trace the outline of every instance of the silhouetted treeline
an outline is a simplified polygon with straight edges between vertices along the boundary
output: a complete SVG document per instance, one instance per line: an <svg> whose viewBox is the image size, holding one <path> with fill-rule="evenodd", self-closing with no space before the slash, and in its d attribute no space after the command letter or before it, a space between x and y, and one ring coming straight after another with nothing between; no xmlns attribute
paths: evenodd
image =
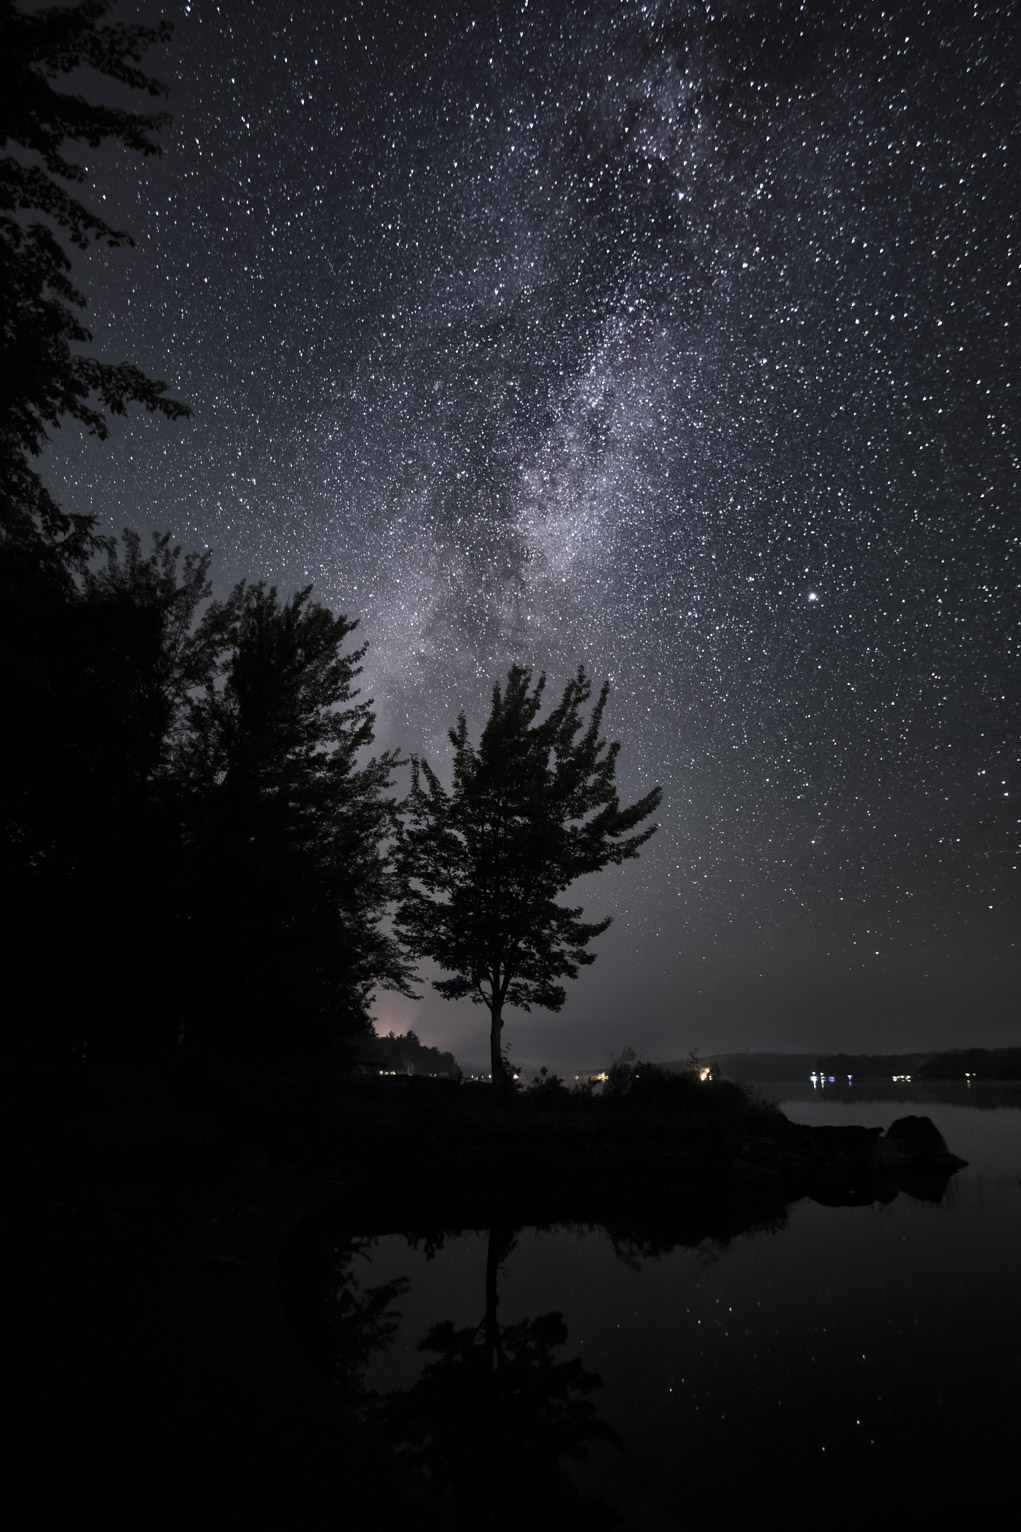
<svg viewBox="0 0 1021 1532"><path fill-rule="evenodd" d="M369 1003L376 986L406 987L398 947L379 925L391 891L387 848L396 810L388 792L395 755L370 758L374 716L355 688L362 650L344 647L356 625L312 601L308 589L285 601L264 585L239 584L223 602L211 601L207 556L182 555L167 536L156 536L148 555L132 532L97 561L75 566L51 547L0 540L0 657L12 726L0 769L7 950L8 1048L27 1061L106 1057L154 1064L174 1056L262 1058L274 1062L329 1053L370 1033Z"/></svg>
<svg viewBox="0 0 1021 1532"><path fill-rule="evenodd" d="M850 1073L857 1080L889 1080L895 1075L909 1074L918 1081L961 1081L967 1075L986 1080L1021 1080L1021 1047L997 1049L974 1048L921 1053L878 1055L848 1055L819 1056L817 1068L842 1080Z"/></svg>
<svg viewBox="0 0 1021 1532"><path fill-rule="evenodd" d="M1021 1080L1021 1047L1000 1049L975 1049L953 1050L936 1054L918 1068L918 1078L928 1081L959 1080L966 1074L985 1080Z"/></svg>
<svg viewBox="0 0 1021 1532"><path fill-rule="evenodd" d="M867 1055L838 1054L831 1056L820 1056L815 1066L824 1074L833 1074L838 1081L845 1080L848 1073L861 1080L890 1080L893 1075L912 1073L917 1069L920 1059L930 1056L913 1054Z"/></svg>
<svg viewBox="0 0 1021 1532"><path fill-rule="evenodd" d="M462 1073L453 1054L422 1043L412 1029L405 1034L396 1034L391 1030L384 1036L375 1035L364 1043L361 1052L362 1063L368 1067L377 1067L383 1072L445 1076L458 1079Z"/></svg>

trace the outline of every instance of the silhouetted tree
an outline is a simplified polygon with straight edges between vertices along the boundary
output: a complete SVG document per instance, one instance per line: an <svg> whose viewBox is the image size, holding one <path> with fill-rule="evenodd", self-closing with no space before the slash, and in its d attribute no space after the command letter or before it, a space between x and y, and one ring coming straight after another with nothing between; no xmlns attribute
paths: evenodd
<svg viewBox="0 0 1021 1532"><path fill-rule="evenodd" d="M211 552L184 554L167 533L152 533L150 554L143 553L141 536L131 529L124 529L120 547L115 540L108 544L103 561L83 572L81 601L95 610L129 608L146 614L155 642L129 707L134 713L151 719L153 750L150 772L165 768L182 743L189 721L188 697L198 688L210 686L223 671L227 653L235 640L242 593L239 589L227 602L207 605L213 593L210 578Z"/></svg>
<svg viewBox="0 0 1021 1532"><path fill-rule="evenodd" d="M0 134L6 151L0 156L0 498L4 542L80 565L93 548L93 518L61 512L29 461L41 453L48 430L70 416L100 438L108 435L108 412L123 413L131 401L174 418L189 413L184 405L167 397L165 384L148 379L134 364L105 362L80 350L93 338L78 314L87 301L72 279L67 243L83 251L98 241L113 246L132 243L129 234L113 227L68 190L86 180L86 170L65 155L68 142L97 147L111 140L145 155L160 153L154 134L169 120L164 112L144 113L88 101L82 95L55 88L59 80L84 69L157 97L167 88L139 67L148 49L171 35L167 22L149 28L105 21L112 0L87 0L77 5L22 11L10 0L0 0Z"/></svg>
<svg viewBox="0 0 1021 1532"><path fill-rule="evenodd" d="M396 754L364 759L374 735L371 703L357 700L355 682L365 648L345 653L342 645L358 624L310 600L310 586L283 603L275 590L258 585L234 593L239 604L236 638L222 685L210 680L190 705L190 731L179 749L176 768L184 786L188 876L184 902L186 938L197 962L187 998L188 1040L196 1047L285 1057L328 1048L342 1038L367 1033L369 1001L377 985L407 992L407 977L397 944L380 923L393 890L385 846L394 826L394 804L387 795Z"/></svg>
<svg viewBox="0 0 1021 1532"><path fill-rule="evenodd" d="M310 601L308 589L282 604L274 591L241 585L225 602L210 602L209 555L185 555L160 533L146 555L137 535L128 531L97 566L84 572L51 618L54 652L62 657L40 699L31 745L4 757L3 819L6 854L1 882L9 910L8 996L31 1038L31 1055L168 1060L184 1031L196 1051L289 1057L368 1030L368 1003L376 984L406 986L397 944L380 926L392 885L385 851L395 812L387 793L394 756L365 760L374 729L370 703L357 701L354 683L363 649L345 655L343 644L356 625Z"/></svg>
<svg viewBox="0 0 1021 1532"><path fill-rule="evenodd" d="M490 1010L491 1067L494 1083L504 1079L501 1039L504 1005L560 1010L566 997L560 978L576 977L579 967L594 962L587 944L610 925L610 918L586 924L581 911L559 901L576 879L637 855L656 828L636 829L658 806L662 794L657 787L628 808L621 808L614 780L619 747L599 738L609 688L604 685L586 726L582 717L592 686L581 668L549 715L539 719L546 677L532 685L531 671L513 666L504 689L494 688L491 713L476 750L470 743L464 714L449 735L454 751L453 784L448 793L425 760L415 759L398 861L406 886L397 914L397 928L413 953L433 960L454 976L434 983L446 998L468 997Z"/></svg>
<svg viewBox="0 0 1021 1532"><path fill-rule="evenodd" d="M151 554L144 556L137 533L125 532L122 549L110 542L103 565L86 571L49 614L43 633L48 646L45 683L24 686L18 739L2 759L4 855L3 881L17 932L7 976L25 1009L42 1019L35 1043L127 1055L165 1055L172 1043L173 981L153 987L150 977L163 966L180 878L179 788L170 767L185 724L188 690L215 680L232 637L230 602L198 618L198 607L209 597L208 556L182 555L166 535L154 535ZM98 960L116 951L116 962Z"/></svg>

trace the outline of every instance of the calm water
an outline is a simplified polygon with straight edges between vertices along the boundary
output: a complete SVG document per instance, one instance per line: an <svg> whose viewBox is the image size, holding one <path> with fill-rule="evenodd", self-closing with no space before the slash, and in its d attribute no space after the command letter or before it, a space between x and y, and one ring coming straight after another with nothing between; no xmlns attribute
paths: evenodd
<svg viewBox="0 0 1021 1532"><path fill-rule="evenodd" d="M832 1209L804 1199L726 1242L687 1233L674 1247L668 1230L616 1238L600 1227L466 1231L412 1239L400 1234L369 1240L337 1228L324 1268L326 1363L376 1430L421 1465L438 1442L444 1464L433 1483L464 1483L501 1438L510 1503L520 1478L547 1487L561 1474L626 1527L673 1528L705 1515L801 1512L811 1505L833 1526L881 1511L981 1513L1007 1478L1021 1429L1021 1086L814 1093L809 1085L776 1093L794 1120L883 1126L910 1111L931 1115L954 1152L969 1160L937 1204L902 1193L887 1204ZM500 1373L505 1391L494 1404L493 1379Z"/></svg>

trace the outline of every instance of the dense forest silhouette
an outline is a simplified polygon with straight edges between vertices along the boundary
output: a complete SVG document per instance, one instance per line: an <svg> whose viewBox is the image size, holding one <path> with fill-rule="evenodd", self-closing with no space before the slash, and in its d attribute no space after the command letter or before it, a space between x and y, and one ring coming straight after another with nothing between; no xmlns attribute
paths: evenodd
<svg viewBox="0 0 1021 1532"><path fill-rule="evenodd" d="M22 727L5 759L6 891L13 914L13 983L21 1046L29 1057L93 1057L156 1063L183 1054L211 1057L236 1052L277 1061L334 1052L370 1029L368 1004L379 983L407 990L406 967L381 921L392 886L385 850L396 812L390 788L394 756L364 757L372 739L372 714L354 688L362 651L346 643L356 625L313 602L307 589L286 600L263 585L239 585L223 603L210 601L207 557L186 556L159 535L148 554L129 531L101 563L35 598L32 627L41 641L7 654L19 684Z"/></svg>

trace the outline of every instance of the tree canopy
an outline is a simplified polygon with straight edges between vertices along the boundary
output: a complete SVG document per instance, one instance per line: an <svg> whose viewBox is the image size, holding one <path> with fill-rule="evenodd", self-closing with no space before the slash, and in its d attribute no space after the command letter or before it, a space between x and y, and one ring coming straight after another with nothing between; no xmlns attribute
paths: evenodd
<svg viewBox="0 0 1021 1532"><path fill-rule="evenodd" d="M282 1055L328 1050L340 1040L369 1031L368 1004L377 985L407 992L406 971L395 941L381 926L383 912L394 891L387 849L394 830L395 806L388 794L396 754L365 759L375 727L370 702L358 699L355 683L365 650L344 647L358 625L311 600L310 586L286 601L261 584L236 589L237 624L223 682L212 676L190 703L190 722L176 753L186 833L186 898L196 973L188 1007L196 1038L219 1049Z"/></svg>
<svg viewBox="0 0 1021 1532"><path fill-rule="evenodd" d="M155 98L166 94L166 86L140 67L148 49L170 38L170 25L134 26L106 20L113 0L85 0L79 4L24 12L11 0L0 0L0 335L0 497L3 539L16 545L59 542L67 556L80 561L91 549L91 518L70 516L59 508L30 462L42 452L49 430L70 417L101 438L108 434L108 413L123 413L132 401L173 418L188 414L187 406L167 396L167 384L151 380L131 362L109 363L81 351L93 338L79 314L87 300L73 279L69 245L83 251L98 242L114 246L132 244L131 235L111 225L70 190L86 181L86 170L66 154L68 143L96 147L110 140L147 156L161 152L155 134L170 120L165 112L139 112L91 101L57 85L83 68Z"/></svg>
<svg viewBox="0 0 1021 1532"><path fill-rule="evenodd" d="M300 1055L328 1056L370 1032L369 1003L377 986L406 989L405 969L396 943L381 922L394 893L389 855L396 811L389 790L395 755L371 756L374 715L355 688L364 649L348 647L356 623L313 602L308 588L283 601L274 589L241 583L224 602L210 601L209 555L185 555L163 534L154 534L150 553L130 530L75 581L46 627L54 654L47 686L26 687L22 732L4 758L0 886L6 896L12 949L8 987L24 1048L40 1056L112 1057L167 1062L176 1055L286 1062ZM61 961L50 960L57 931Z"/></svg>
<svg viewBox="0 0 1021 1532"><path fill-rule="evenodd" d="M26 1017L37 1016L36 1043L61 1038L76 1049L160 1052L177 1026L176 974L154 985L173 935L180 890L180 783L174 759L188 724L189 692L221 675L236 631L236 602L198 614L210 595L208 555L185 555L164 535L154 535L150 554L130 530L120 545L108 542L105 559L70 579L61 598L3 611L13 641L2 654L4 680L19 727L1 766L0 878L16 920L9 979ZM61 962L45 960L58 931ZM116 949L116 963L101 961Z"/></svg>
<svg viewBox="0 0 1021 1532"><path fill-rule="evenodd" d="M454 753L452 786L448 791L425 759L415 759L397 862L407 883L396 915L397 929L413 952L434 962L453 976L433 982L446 998L468 997L488 1007L493 1080L503 1078L501 1035L504 1006L560 1010L567 995L560 979L576 977L580 967L595 962L588 944L610 925L610 917L591 923L560 898L578 878L636 856L657 827L637 828L657 809L662 793L657 787L628 807L621 807L615 780L619 745L600 738L608 687L604 684L586 725L582 714L591 697L591 683L582 668L567 685L558 704L542 719L545 678L515 665L502 689L494 686L491 712L477 748L470 743L464 714L449 735Z"/></svg>

